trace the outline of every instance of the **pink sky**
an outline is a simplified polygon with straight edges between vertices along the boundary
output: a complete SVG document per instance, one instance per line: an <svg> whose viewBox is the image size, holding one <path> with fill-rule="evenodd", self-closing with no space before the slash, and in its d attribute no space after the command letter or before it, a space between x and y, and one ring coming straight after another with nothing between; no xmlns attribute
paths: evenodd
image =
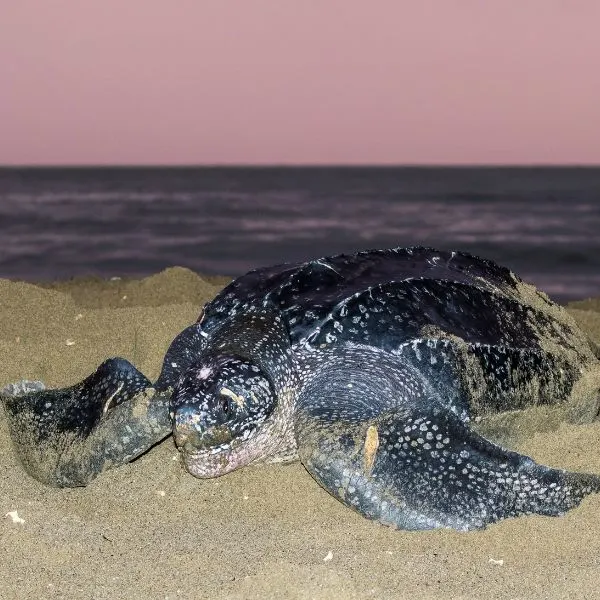
<svg viewBox="0 0 600 600"><path fill-rule="evenodd" d="M441 163L600 163L600 2L596 0L344 0L163 0L16 0L0 6L0 164Z"/></svg>

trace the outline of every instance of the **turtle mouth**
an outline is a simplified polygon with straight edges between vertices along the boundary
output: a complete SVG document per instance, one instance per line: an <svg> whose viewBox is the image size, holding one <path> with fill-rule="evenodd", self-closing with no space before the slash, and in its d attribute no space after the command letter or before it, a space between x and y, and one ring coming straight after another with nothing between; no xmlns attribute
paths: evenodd
<svg viewBox="0 0 600 600"><path fill-rule="evenodd" d="M205 478L213 478L224 474L236 468L237 463L232 464L231 455L235 453L235 449L238 443L230 429L224 425L219 425L200 431L189 425L180 425L174 429L174 437L175 443L182 457L183 463L187 471L196 477Z"/></svg>
<svg viewBox="0 0 600 600"><path fill-rule="evenodd" d="M251 432L245 432L240 436L236 436L228 428L221 425L212 428L201 433L183 428L177 428L174 433L175 442L180 453L185 469L195 477L204 478L213 478L223 475L246 465L256 458L257 452L248 441L252 437Z"/></svg>
<svg viewBox="0 0 600 600"><path fill-rule="evenodd" d="M174 433L175 444L180 450L187 454L217 450L220 448L224 449L234 441L234 437L232 431L226 426L220 425L201 431L199 431L193 427L183 426L176 427Z"/></svg>
<svg viewBox="0 0 600 600"><path fill-rule="evenodd" d="M218 445L214 445L199 447L186 442L183 446L178 446L185 469L194 476L200 478L214 478L225 474L245 464L240 446L240 441L235 439L230 442Z"/></svg>
<svg viewBox="0 0 600 600"><path fill-rule="evenodd" d="M231 467L227 452L211 452L211 450L198 450L192 453L180 449L182 456L183 464L186 470L192 475L199 478L214 478L225 474L236 468L235 465Z"/></svg>

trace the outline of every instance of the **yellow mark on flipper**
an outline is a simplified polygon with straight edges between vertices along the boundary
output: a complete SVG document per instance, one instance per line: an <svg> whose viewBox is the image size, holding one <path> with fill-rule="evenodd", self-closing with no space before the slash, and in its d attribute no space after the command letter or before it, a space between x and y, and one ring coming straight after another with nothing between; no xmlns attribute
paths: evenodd
<svg viewBox="0 0 600 600"><path fill-rule="evenodd" d="M240 408L245 408L245 398L242 396L236 394L231 390L225 387L222 387L219 393L224 396L231 398Z"/></svg>
<svg viewBox="0 0 600 600"><path fill-rule="evenodd" d="M363 468L366 475L369 476L373 468L379 444L378 430L374 425L370 425L367 429L364 444L364 459Z"/></svg>
<svg viewBox="0 0 600 600"><path fill-rule="evenodd" d="M117 389L107 400L104 405L103 410L103 414L106 414L110 407L110 405L112 401L120 392L124 386L124 383L121 383Z"/></svg>

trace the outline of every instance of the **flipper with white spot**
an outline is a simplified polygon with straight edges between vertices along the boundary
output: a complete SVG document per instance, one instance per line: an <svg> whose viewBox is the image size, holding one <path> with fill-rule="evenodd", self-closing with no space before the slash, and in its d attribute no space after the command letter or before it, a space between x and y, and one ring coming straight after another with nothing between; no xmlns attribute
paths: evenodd
<svg viewBox="0 0 600 600"><path fill-rule="evenodd" d="M402 529L415 530L445 527L460 530L478 529L505 518L534 513L552 516L560 515L577 505L587 494L600 491L600 476L569 472L540 465L528 457L493 444L471 429L467 421L448 409L437 395L411 367L398 365L394 369L378 355L371 362L363 349L364 368L358 381L352 368L352 356L338 355L335 361L308 380L300 395L296 420L296 430L300 459L314 478L335 497L368 518Z"/></svg>

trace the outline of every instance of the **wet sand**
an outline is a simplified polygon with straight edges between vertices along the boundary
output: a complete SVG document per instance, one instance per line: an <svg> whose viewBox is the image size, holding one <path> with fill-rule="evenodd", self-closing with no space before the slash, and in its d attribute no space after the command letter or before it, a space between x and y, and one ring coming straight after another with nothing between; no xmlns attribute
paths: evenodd
<svg viewBox="0 0 600 600"><path fill-rule="evenodd" d="M216 480L199 481L183 471L170 438L133 463L103 475L86 488L60 490L46 487L25 475L13 453L3 415L0 410L0 598L328 598L600 598L600 496L592 496L563 518L531 517L508 520L472 534L441 531L414 533L395 531L368 521L344 507L318 486L299 463L246 468ZM174 336L198 317L202 304L214 296L227 279L202 278L187 270L174 268L140 281L79 280L41 286L0 280L0 386L23 378L40 379L54 387L78 382L107 357L120 355L132 361L152 380L158 375L165 350ZM578 427L563 425L558 432L536 435L521 449L540 461L566 468L600 473L600 423ZM600 299L571 304L570 312L589 335L600 344Z"/></svg>

